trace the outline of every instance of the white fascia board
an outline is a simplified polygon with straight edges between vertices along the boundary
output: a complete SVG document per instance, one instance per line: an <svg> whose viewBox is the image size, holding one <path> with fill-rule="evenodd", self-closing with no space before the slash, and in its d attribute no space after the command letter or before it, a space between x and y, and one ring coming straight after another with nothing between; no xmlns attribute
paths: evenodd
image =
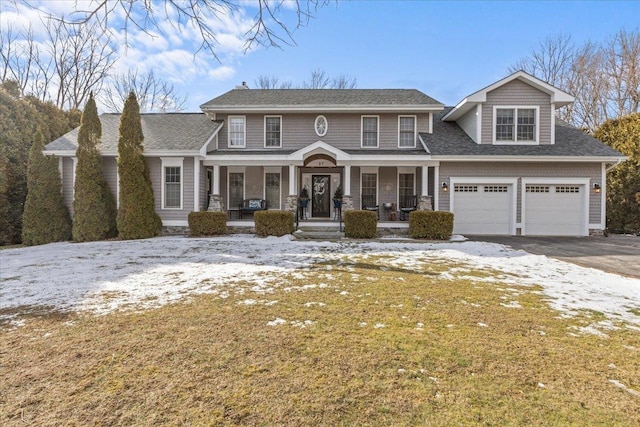
<svg viewBox="0 0 640 427"><path fill-rule="evenodd" d="M143 154L144 157L161 157L159 156L172 157L178 156L187 157L201 157L201 156L198 150L152 150L148 151L144 151Z"/></svg>
<svg viewBox="0 0 640 427"><path fill-rule="evenodd" d="M614 162L621 159L618 157L601 157L585 156L581 157L577 156L438 156L432 156L432 160L458 162L472 162L481 161L490 162L494 161L499 162L599 162Z"/></svg>
<svg viewBox="0 0 640 427"><path fill-rule="evenodd" d="M253 105L202 107L202 110L206 112L227 113L281 113L285 112L289 113L294 112L388 112L435 112L444 110L444 104L432 104L428 105L420 104L415 104L397 105L352 105L348 106L330 105L303 105L297 106L263 105L259 106Z"/></svg>
<svg viewBox="0 0 640 427"><path fill-rule="evenodd" d="M207 148L211 141L216 137L223 126L223 123L220 123L217 128L213 131L212 135L208 138L201 148L200 147L199 154L202 156L206 156L207 152Z"/></svg>
<svg viewBox="0 0 640 427"><path fill-rule="evenodd" d="M76 150L54 150L46 151L48 150L43 150L43 154L45 155L63 157L75 157L76 153Z"/></svg>
<svg viewBox="0 0 640 427"><path fill-rule="evenodd" d="M430 149L429 151L428 147L422 138L419 132L418 135L418 139L426 153L429 153L430 155Z"/></svg>

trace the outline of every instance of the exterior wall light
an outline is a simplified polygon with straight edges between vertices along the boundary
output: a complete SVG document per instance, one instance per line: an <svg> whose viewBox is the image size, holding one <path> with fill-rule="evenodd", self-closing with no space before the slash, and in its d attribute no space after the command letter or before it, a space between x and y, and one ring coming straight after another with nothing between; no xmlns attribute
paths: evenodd
<svg viewBox="0 0 640 427"><path fill-rule="evenodd" d="M593 187L595 193L599 193L601 192L601 188L599 184L594 182Z"/></svg>
<svg viewBox="0 0 640 427"><path fill-rule="evenodd" d="M446 182L443 182L442 185L442 190L445 192L449 191L448 190L448 186Z"/></svg>

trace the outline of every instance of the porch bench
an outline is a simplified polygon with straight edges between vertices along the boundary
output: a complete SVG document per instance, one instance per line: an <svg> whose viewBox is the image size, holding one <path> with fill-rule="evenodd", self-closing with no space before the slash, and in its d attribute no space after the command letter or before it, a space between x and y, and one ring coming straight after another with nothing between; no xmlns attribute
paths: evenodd
<svg viewBox="0 0 640 427"><path fill-rule="evenodd" d="M245 199L239 205L239 216L241 220L244 214L252 214L260 210L267 210L267 201L264 199Z"/></svg>

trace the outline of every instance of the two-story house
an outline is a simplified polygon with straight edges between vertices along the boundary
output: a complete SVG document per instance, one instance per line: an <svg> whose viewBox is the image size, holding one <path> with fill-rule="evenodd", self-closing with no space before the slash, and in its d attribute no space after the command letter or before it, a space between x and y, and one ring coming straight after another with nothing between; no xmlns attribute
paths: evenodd
<svg viewBox="0 0 640 427"><path fill-rule="evenodd" d="M156 210L166 226L185 226L189 211L208 209L229 211L231 220L244 199L266 199L269 209L297 210L298 198L304 187L309 194L308 220L325 219L332 217L332 196L339 185L343 193L343 209L377 208L381 222L388 219L392 209L407 207L452 211L455 215L454 233L470 234L545 235L588 235L605 229L606 171L625 157L585 133L555 119L555 110L573 102L572 96L524 72L517 72L463 99L456 107L447 107L419 91L396 89L307 90L303 89L255 90L242 85L201 105L203 113L142 114L145 151L156 197ZM72 205L77 129L47 145L44 153L59 156L65 200ZM118 188L116 163L119 115L102 114L103 135L101 147L106 178L114 191Z"/></svg>

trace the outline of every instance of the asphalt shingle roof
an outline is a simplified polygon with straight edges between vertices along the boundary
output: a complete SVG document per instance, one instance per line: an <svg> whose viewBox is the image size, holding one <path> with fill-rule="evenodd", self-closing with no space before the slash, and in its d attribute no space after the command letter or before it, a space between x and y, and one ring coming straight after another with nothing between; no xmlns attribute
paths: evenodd
<svg viewBox="0 0 640 427"><path fill-rule="evenodd" d="M141 114L141 121L144 138L144 147L145 151L159 150L196 151L200 149L218 127L222 125L222 122L215 122L203 113L154 113L150 114ZM102 153L116 153L119 136L120 114L101 114L100 118L102 126L102 138L100 148ZM78 127L50 143L45 147L45 151L75 151L77 147Z"/></svg>
<svg viewBox="0 0 640 427"><path fill-rule="evenodd" d="M336 106L400 106L405 105L434 106L443 107L442 103L415 89L234 89L207 102L200 107L204 109L214 108L247 106L254 107L279 106Z"/></svg>
<svg viewBox="0 0 640 427"><path fill-rule="evenodd" d="M561 120L556 120L556 135L555 144L539 145L506 145L476 144L456 122L444 122L440 119L454 107L447 107L441 112L434 115L432 134L423 133L419 134L427 146L431 155L436 156L547 156L624 157L622 154L593 137Z"/></svg>

